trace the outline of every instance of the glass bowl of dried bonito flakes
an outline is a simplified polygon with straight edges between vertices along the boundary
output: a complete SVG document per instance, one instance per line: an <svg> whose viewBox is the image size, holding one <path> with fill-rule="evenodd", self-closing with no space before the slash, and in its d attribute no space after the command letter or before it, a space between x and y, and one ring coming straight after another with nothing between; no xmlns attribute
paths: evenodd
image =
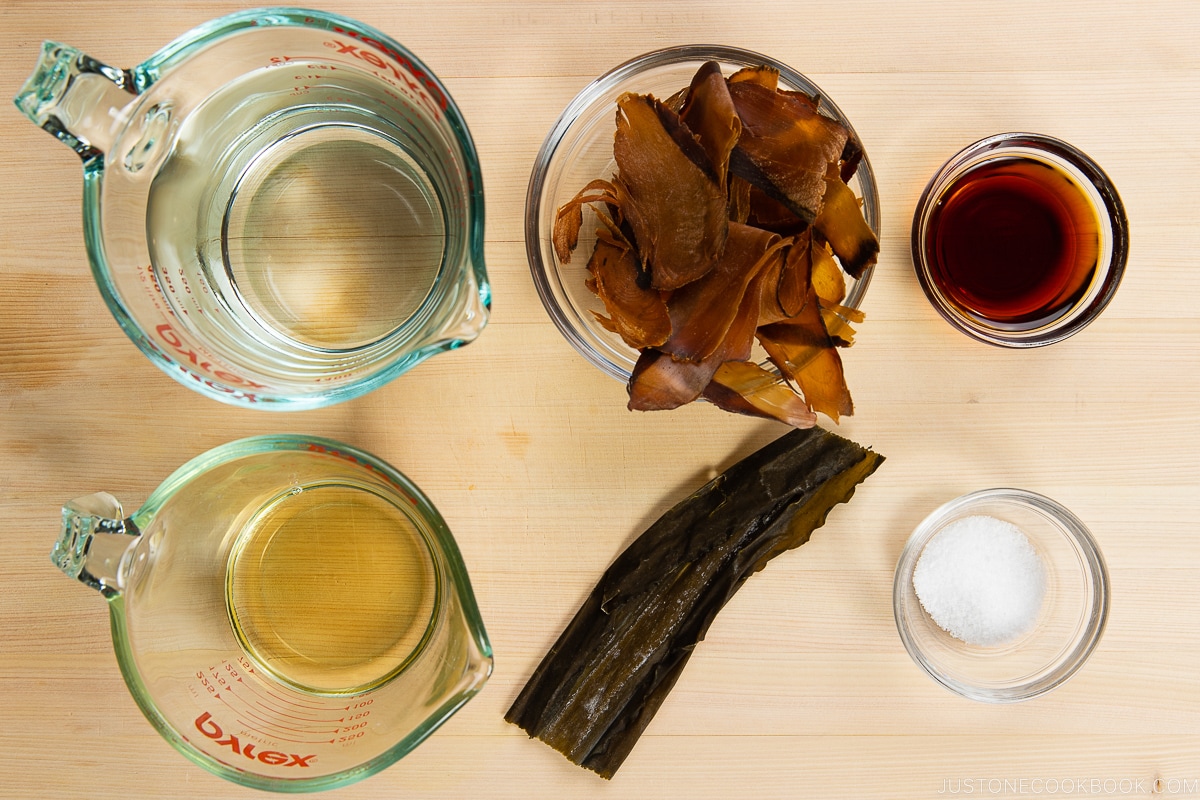
<svg viewBox="0 0 1200 800"><path fill-rule="evenodd" d="M879 203L874 175L861 143L847 117L810 79L772 58L729 46L691 45L655 51L626 62L593 81L566 107L543 143L532 172L526 203L526 248L535 285L552 321L576 350L599 369L628 384L630 409L667 410L701 398L727 410L777 419L800 428L815 424L817 411L835 420L854 412L838 352L851 344L878 252Z"/></svg>

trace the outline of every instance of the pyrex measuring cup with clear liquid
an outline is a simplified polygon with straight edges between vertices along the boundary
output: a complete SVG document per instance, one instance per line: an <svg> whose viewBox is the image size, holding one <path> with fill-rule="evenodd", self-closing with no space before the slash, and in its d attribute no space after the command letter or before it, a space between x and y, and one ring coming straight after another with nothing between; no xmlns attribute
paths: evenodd
<svg viewBox="0 0 1200 800"><path fill-rule="evenodd" d="M51 557L64 572L99 590L108 599L114 645L125 682L144 714L164 738L192 761L229 780L256 788L294 792L335 787L366 777L405 756L481 688L491 672L491 650L459 552L446 524L426 497L401 473L367 453L330 440L293 436L263 436L230 443L197 457L166 479L139 510L125 518L119 502L103 492L65 505L62 532Z"/></svg>
<svg viewBox="0 0 1200 800"><path fill-rule="evenodd" d="M491 298L483 257L483 194L479 164L464 119L442 84L416 57L382 33L355 21L315 10L272 8L239 12L202 25L128 71L109 67L71 47L49 42L15 103L31 120L73 148L84 160L84 237L94 276L108 306L126 333L157 365L187 386L227 402L267 408L308 408L358 396L388 381L431 355L473 341L487 322Z"/></svg>

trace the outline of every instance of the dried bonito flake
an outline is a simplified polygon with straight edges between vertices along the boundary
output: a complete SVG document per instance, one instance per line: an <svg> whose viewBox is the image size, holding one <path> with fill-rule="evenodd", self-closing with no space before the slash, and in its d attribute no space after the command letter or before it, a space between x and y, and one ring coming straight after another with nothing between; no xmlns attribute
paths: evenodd
<svg viewBox="0 0 1200 800"><path fill-rule="evenodd" d="M613 147L619 172L613 179L622 219L628 222L643 264L648 268L651 286L659 290L674 290L694 281L712 270L723 252L728 231L725 194L701 145L676 114L650 96L627 94L618 99L617 128Z"/></svg>
<svg viewBox="0 0 1200 800"><path fill-rule="evenodd" d="M731 166L734 172L785 206L805 223L811 223L820 209L826 188L825 177L829 166L838 162L849 135L844 127L819 113L806 96L769 90L753 82L738 82L729 86L735 106L743 124L743 130L731 157Z"/></svg>
<svg viewBox="0 0 1200 800"><path fill-rule="evenodd" d="M844 126L818 112L819 98L778 88L778 71L766 66L744 68L725 78L716 61L702 64L690 84L662 103L652 96L628 93L618 98L613 152L618 170L611 178L594 180L557 211L552 239L557 256L565 264L578 244L585 206L592 208L599 223L586 284L605 304L599 322L641 353L628 384L631 410L672 409L702 396L728 411L772 418L800 428L814 426L817 411L835 420L854 412L837 348L850 346L861 312L844 307L847 275L858 279L877 259L878 243L848 182L857 170L863 149ZM780 375L750 361L756 338Z"/></svg>

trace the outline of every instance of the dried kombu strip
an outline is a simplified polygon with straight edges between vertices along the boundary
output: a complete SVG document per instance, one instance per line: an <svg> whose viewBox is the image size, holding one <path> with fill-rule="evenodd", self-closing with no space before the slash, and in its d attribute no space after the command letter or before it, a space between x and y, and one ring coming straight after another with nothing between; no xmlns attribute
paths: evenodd
<svg viewBox="0 0 1200 800"><path fill-rule="evenodd" d="M611 779L651 720L721 608L753 573L775 556L805 543L835 505L849 500L857 486L883 462L883 456L817 427L792 431L739 462L667 512L614 561L534 673L504 718L563 753L569 760Z"/></svg>

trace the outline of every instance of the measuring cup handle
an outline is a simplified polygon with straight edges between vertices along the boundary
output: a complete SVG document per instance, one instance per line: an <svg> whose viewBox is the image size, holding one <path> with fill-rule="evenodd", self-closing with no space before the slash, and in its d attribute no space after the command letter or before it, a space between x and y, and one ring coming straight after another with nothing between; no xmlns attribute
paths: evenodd
<svg viewBox="0 0 1200 800"><path fill-rule="evenodd" d="M126 106L137 93L131 73L110 67L67 45L48 41L43 43L39 63L14 100L15 105L32 121L75 150L85 161L101 156L111 147L124 116L118 112Z"/></svg>
<svg viewBox="0 0 1200 800"><path fill-rule="evenodd" d="M62 508L62 528L60 536L51 553L51 560L66 574L98 590L107 598L112 598L124 589L122 565L126 556L138 542L141 533L131 519L124 519L120 502L110 494L102 492L70 501Z"/></svg>

